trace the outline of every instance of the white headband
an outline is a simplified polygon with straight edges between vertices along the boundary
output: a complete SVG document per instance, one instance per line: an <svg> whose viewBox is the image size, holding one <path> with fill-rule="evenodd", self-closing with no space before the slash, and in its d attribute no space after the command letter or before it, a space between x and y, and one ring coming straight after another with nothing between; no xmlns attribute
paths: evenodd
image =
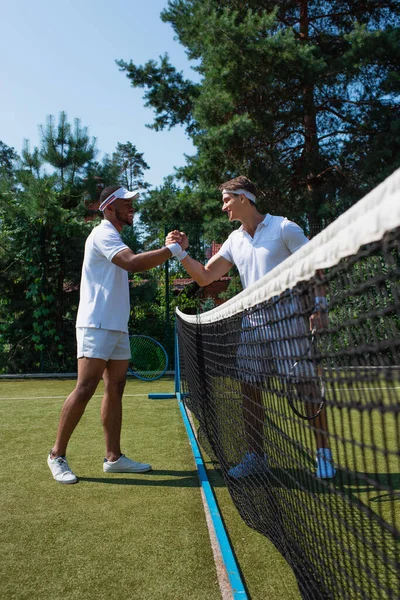
<svg viewBox="0 0 400 600"><path fill-rule="evenodd" d="M243 194L244 195L251 201L255 203L256 201L256 196L250 192L246 190L242 189L234 190L229 190L223 189L221 194L230 194L239 195Z"/></svg>
<svg viewBox="0 0 400 600"><path fill-rule="evenodd" d="M114 192L110 195L103 201L99 207L99 211L104 211L106 207L113 203L116 199L121 198L127 199L132 198L136 198L141 194L136 190L132 192L123 187L121 187Z"/></svg>

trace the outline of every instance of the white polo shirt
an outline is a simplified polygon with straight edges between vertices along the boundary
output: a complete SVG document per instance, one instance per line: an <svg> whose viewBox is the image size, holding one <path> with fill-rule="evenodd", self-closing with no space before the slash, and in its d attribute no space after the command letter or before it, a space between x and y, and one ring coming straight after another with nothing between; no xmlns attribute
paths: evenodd
<svg viewBox="0 0 400 600"><path fill-rule="evenodd" d="M107 220L103 220L98 226L94 228L86 240L80 290L80 300L78 309L76 327L98 328L124 332L128 332L128 323L130 312L130 306L128 272L111 262L114 256L119 252L128 248L122 241L118 230Z"/></svg>
<svg viewBox="0 0 400 600"><path fill-rule="evenodd" d="M309 241L300 227L296 224L283 217L267 214L264 219L258 226L253 237L244 230L242 225L238 230L231 233L217 254L236 265L239 272L243 288L246 288L256 282L298 249Z"/></svg>

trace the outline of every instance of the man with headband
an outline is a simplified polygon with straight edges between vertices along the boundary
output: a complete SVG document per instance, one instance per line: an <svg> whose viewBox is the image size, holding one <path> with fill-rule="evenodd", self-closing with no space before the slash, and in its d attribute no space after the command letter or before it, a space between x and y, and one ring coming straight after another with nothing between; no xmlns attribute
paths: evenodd
<svg viewBox="0 0 400 600"><path fill-rule="evenodd" d="M256 207L257 191L255 186L247 177L240 176L221 185L222 199L222 209L231 221L241 221L241 227L230 234L220 249L204 266L187 255L182 260L182 264L190 276L201 286L205 286L225 275L235 264L239 272L243 289L253 284L309 241L299 226L284 217L260 214ZM268 466L268 459L264 452L264 442L263 435L265 416L263 400L262 384L266 377L277 375L284 380L287 376L294 343L297 347L296 354L302 356L306 339L307 329L303 318L298 316L301 307L293 305L297 302L292 300L282 307L285 313L276 325L257 314L245 316L242 323L242 330L237 356L237 369L242 388L244 424L248 449L240 463L229 469L228 473L231 477L240 478L265 470ZM313 420L317 451L316 460L316 477L327 479L335 476L328 436L325 411ZM310 324L313 329L327 324L325 291L320 287L315 300L315 310L310 319ZM255 358L253 354L254 341L273 349L274 359ZM166 243L173 241L187 244L186 234L174 230L167 236ZM297 339L290 348L287 342L281 339L290 336L291 331L295 330ZM315 379L315 373L311 372L313 367L309 366L304 378ZM318 395L318 389L311 394ZM289 329L282 332L282 327Z"/></svg>
<svg viewBox="0 0 400 600"><path fill-rule="evenodd" d="M47 462L55 481L66 484L77 483L77 478L70 468L66 459L67 445L74 430L81 418L101 379L104 379L104 394L101 406L101 415L106 447L103 469L105 473L141 473L151 470L151 465L134 461L122 454L120 444L122 417L122 398L130 354L128 327L130 307L128 272L141 272L160 265L173 256L181 258L186 254L180 245L174 242L165 247L136 255L123 242L119 234L125 225L132 226L134 213L133 201L140 195L137 191L130 191L117 185L105 188L100 197L100 209L103 213L104 220L93 229L86 241L80 290L80 299L76 325L77 341L78 375L76 386L63 405L55 444L49 454Z"/></svg>

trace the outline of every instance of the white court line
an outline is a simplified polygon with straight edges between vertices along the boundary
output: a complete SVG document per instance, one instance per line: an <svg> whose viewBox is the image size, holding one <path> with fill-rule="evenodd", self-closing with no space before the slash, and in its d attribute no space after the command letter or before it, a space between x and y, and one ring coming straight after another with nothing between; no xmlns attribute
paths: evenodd
<svg viewBox="0 0 400 600"><path fill-rule="evenodd" d="M0 400L23 400L27 399L31 400L50 399L64 399L68 396L64 395L62 396L48 396L32 397L26 398L28 397L0 397ZM124 394L123 397L136 397L147 396L147 393L144 393L140 394ZM92 397L103 397L103 394L96 394Z"/></svg>
<svg viewBox="0 0 400 600"><path fill-rule="evenodd" d="M377 387L367 387L369 388L363 387L361 388L356 385L353 386L349 385L349 386L344 388L342 387L335 387L336 390L341 391L362 391L383 390L396 390L400 389L400 386L384 387L381 386Z"/></svg>
<svg viewBox="0 0 400 600"><path fill-rule="evenodd" d="M341 387L337 387L333 384L336 391L362 391L385 390L399 390L400 386L384 387L381 386L377 387L360 388L356 386ZM3 400L23 400L27 399L31 400L52 399L64 399L68 396L62 395L64 396L50 396L28 397L30 398L22 397L0 397L0 401ZM147 396L147 393L140 394L124 394L123 397L140 397ZM92 397L103 397L103 394L96 394Z"/></svg>

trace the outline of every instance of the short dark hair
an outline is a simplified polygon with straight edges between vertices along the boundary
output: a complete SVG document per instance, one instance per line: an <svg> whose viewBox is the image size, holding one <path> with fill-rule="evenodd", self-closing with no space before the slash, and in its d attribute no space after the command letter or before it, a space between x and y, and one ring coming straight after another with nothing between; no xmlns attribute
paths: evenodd
<svg viewBox="0 0 400 600"><path fill-rule="evenodd" d="M103 189L100 195L100 199L99 200L100 204L105 201L108 197L109 196L116 191L121 188L121 185L112 185L114 186L109 186Z"/></svg>
<svg viewBox="0 0 400 600"><path fill-rule="evenodd" d="M257 189L255 185L251 180L244 176L240 176L225 182L219 186L219 190L221 191L225 189L227 192L231 191L233 192L238 190L243 189L253 194L257 197L258 196Z"/></svg>

